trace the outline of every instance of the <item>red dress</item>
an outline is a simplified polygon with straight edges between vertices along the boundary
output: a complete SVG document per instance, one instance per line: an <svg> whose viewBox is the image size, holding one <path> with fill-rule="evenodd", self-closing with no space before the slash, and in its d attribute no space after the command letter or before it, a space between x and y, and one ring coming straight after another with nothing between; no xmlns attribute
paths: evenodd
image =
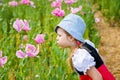
<svg viewBox="0 0 120 80"><path fill-rule="evenodd" d="M87 70L83 69L87 66L83 66L85 64L89 65L91 64L89 64L91 59L91 62L93 57L94 59L95 60L91 63L94 63L95 61L95 65L94 65L99 72L101 73L103 80L115 80L114 76L111 74L105 65L103 61L94 47L86 43L82 44L82 48L81 46L82 49L81 50L77 50L79 51L75 53L74 57L73 58L73 64L75 60L75 62L80 61L76 64L74 64L75 70L79 73L80 77L80 80L93 80L87 75L85 75L85 71ZM86 54L85 51L84 51L82 50L86 50L86 52L89 54L87 54L89 57L83 55ZM83 60L84 59L86 59L87 60L86 62ZM85 57L83 59L82 58L82 57ZM82 61L83 63L83 64L82 66ZM78 60L80 60L81 58L81 61ZM83 67L78 67L81 66ZM78 54L77 56L76 54L77 54ZM76 56L75 58L75 54ZM92 55L92 59L91 57ZM88 61L87 58L88 59L89 59Z"/></svg>
<svg viewBox="0 0 120 80"><path fill-rule="evenodd" d="M104 64L100 66L97 70L101 73L103 80L115 80L115 79L111 73L110 73ZM85 75L81 75L80 78L80 80L92 80L89 76Z"/></svg>

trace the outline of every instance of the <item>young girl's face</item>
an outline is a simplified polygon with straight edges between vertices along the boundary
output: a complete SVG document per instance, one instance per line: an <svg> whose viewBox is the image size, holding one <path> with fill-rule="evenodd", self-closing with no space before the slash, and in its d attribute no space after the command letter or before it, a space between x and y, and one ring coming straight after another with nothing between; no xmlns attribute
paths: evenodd
<svg viewBox="0 0 120 80"><path fill-rule="evenodd" d="M57 38L57 42L59 46L63 48L67 48L70 47L71 43L69 39L68 40L68 35L67 34L63 29L59 28L57 30L57 35L58 33L56 40Z"/></svg>

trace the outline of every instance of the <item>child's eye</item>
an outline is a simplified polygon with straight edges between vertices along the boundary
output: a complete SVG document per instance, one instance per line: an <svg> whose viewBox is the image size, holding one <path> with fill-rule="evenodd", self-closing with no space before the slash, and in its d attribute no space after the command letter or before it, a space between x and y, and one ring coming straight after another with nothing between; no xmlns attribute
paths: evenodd
<svg viewBox="0 0 120 80"><path fill-rule="evenodd" d="M61 35L58 36L61 37Z"/></svg>

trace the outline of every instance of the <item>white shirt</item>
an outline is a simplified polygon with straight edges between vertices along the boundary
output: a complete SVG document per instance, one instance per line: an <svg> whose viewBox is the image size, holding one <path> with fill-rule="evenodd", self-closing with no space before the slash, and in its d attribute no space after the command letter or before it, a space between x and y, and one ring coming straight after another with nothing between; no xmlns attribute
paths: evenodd
<svg viewBox="0 0 120 80"><path fill-rule="evenodd" d="M91 68L89 67L95 66L96 62L95 64L94 57L93 57L88 53L90 52L88 52L84 49L77 49L74 53L72 57L72 60L74 68L78 70L80 72L84 72L82 73L86 74L87 70Z"/></svg>

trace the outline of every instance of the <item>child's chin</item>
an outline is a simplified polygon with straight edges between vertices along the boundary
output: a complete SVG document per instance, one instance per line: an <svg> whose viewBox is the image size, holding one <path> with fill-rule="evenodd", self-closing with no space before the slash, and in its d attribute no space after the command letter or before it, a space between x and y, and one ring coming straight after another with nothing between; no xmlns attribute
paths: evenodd
<svg viewBox="0 0 120 80"><path fill-rule="evenodd" d="M60 46L62 48L66 48L68 47L58 44L58 46Z"/></svg>
<svg viewBox="0 0 120 80"><path fill-rule="evenodd" d="M67 47L59 45L61 48L67 48Z"/></svg>

